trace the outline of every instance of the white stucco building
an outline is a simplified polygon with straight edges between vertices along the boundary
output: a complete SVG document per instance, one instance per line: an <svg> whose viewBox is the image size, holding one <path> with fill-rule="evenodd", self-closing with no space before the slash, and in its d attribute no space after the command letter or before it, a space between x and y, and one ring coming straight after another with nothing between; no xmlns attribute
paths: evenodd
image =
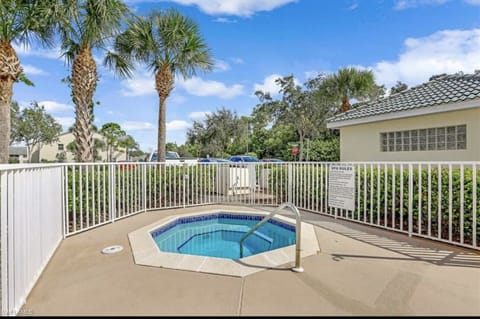
<svg viewBox="0 0 480 319"><path fill-rule="evenodd" d="M366 103L328 119L327 128L340 129L340 153L341 161L480 161L480 72L476 70L475 74L467 74L441 75L432 77L430 81L407 90L379 99Z"/></svg>
<svg viewBox="0 0 480 319"><path fill-rule="evenodd" d="M39 151L35 151L32 155L32 162L51 161L57 161L59 154L64 153L66 158L65 162L74 162L74 154L67 149L67 145L74 141L74 136L72 132L68 132L62 134L58 136L58 141L51 144L42 145ZM120 149L113 153L113 161L126 161L126 156L125 149ZM96 161L106 162L108 158L107 153L107 148L106 147L98 150L101 159ZM105 137L98 133L94 133L94 139L99 139L105 142Z"/></svg>

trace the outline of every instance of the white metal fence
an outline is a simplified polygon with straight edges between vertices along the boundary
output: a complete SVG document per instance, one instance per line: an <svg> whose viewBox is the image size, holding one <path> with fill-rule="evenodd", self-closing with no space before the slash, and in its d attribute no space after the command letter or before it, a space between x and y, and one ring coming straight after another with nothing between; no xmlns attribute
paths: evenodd
<svg viewBox="0 0 480 319"><path fill-rule="evenodd" d="M292 200L299 208L357 222L408 234L480 250L480 226L478 222L480 215L480 172L478 162L369 162L361 163L349 163L355 167L355 211L336 209L328 206L328 182L329 166L336 163L292 163Z"/></svg>
<svg viewBox="0 0 480 319"><path fill-rule="evenodd" d="M237 163L173 164L153 163L91 164L73 164L65 166L66 212L66 236L143 211L211 204L277 205L287 201L292 202L299 208L370 225L477 249L479 230L477 220L480 214L479 195L480 171L476 162L389 162L341 163L355 167L355 210L342 210L329 207L328 200L329 166L336 163Z"/></svg>
<svg viewBox="0 0 480 319"><path fill-rule="evenodd" d="M152 210L215 204L263 205L276 206L288 201L302 209L373 226L479 250L480 182L479 162L390 162L340 163L355 167L355 210L344 210L328 207L329 168L333 163L297 163L209 163L187 164L157 163L128 163L72 164L33 166L1 166L1 260L2 314L14 313L24 300L54 250L63 236L69 236L135 214Z"/></svg>
<svg viewBox="0 0 480 319"><path fill-rule="evenodd" d="M0 206L1 222L0 227L1 237L1 305L2 315L14 315L18 313L27 296L55 251L63 236L64 231L63 190L63 167L59 166L0 166L0 181L1 187Z"/></svg>

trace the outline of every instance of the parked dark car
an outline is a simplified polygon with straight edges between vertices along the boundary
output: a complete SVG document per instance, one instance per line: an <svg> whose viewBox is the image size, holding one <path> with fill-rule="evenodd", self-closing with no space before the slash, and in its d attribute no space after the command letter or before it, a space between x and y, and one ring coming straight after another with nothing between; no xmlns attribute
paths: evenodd
<svg viewBox="0 0 480 319"><path fill-rule="evenodd" d="M221 158L203 158L198 161L201 163L226 163L230 162L230 160Z"/></svg>
<svg viewBox="0 0 480 319"><path fill-rule="evenodd" d="M256 157L252 156L241 155L237 155L235 156L231 156L229 159L230 161L235 162L257 162L259 161Z"/></svg>

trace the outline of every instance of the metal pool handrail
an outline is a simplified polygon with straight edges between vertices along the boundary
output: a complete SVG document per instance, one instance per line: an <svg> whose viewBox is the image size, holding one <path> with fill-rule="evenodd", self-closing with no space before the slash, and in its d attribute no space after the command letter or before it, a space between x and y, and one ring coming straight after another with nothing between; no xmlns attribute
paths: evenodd
<svg viewBox="0 0 480 319"><path fill-rule="evenodd" d="M301 217L299 212L296 206L289 202L287 202L280 205L277 209L266 216L249 231L241 238L240 243L240 258L243 258L243 244L244 240L260 227L270 220L272 218L279 212L285 208L289 208L296 216L296 229L295 227L296 235L295 263L295 267L292 268L292 271L299 272L305 271L301 265L301 260L300 256L301 250Z"/></svg>

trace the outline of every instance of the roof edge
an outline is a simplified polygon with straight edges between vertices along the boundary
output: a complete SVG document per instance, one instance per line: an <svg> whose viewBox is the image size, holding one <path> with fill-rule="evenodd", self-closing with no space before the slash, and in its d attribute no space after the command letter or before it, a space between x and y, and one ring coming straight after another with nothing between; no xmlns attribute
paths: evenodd
<svg viewBox="0 0 480 319"><path fill-rule="evenodd" d="M415 109L403 111L396 111L377 115L346 120L334 122L327 122L327 128L337 128L362 124L377 122L381 121L398 119L416 116L434 114L446 112L475 108L480 108L480 98L476 98L471 100L452 103L433 105L433 106L417 108Z"/></svg>

